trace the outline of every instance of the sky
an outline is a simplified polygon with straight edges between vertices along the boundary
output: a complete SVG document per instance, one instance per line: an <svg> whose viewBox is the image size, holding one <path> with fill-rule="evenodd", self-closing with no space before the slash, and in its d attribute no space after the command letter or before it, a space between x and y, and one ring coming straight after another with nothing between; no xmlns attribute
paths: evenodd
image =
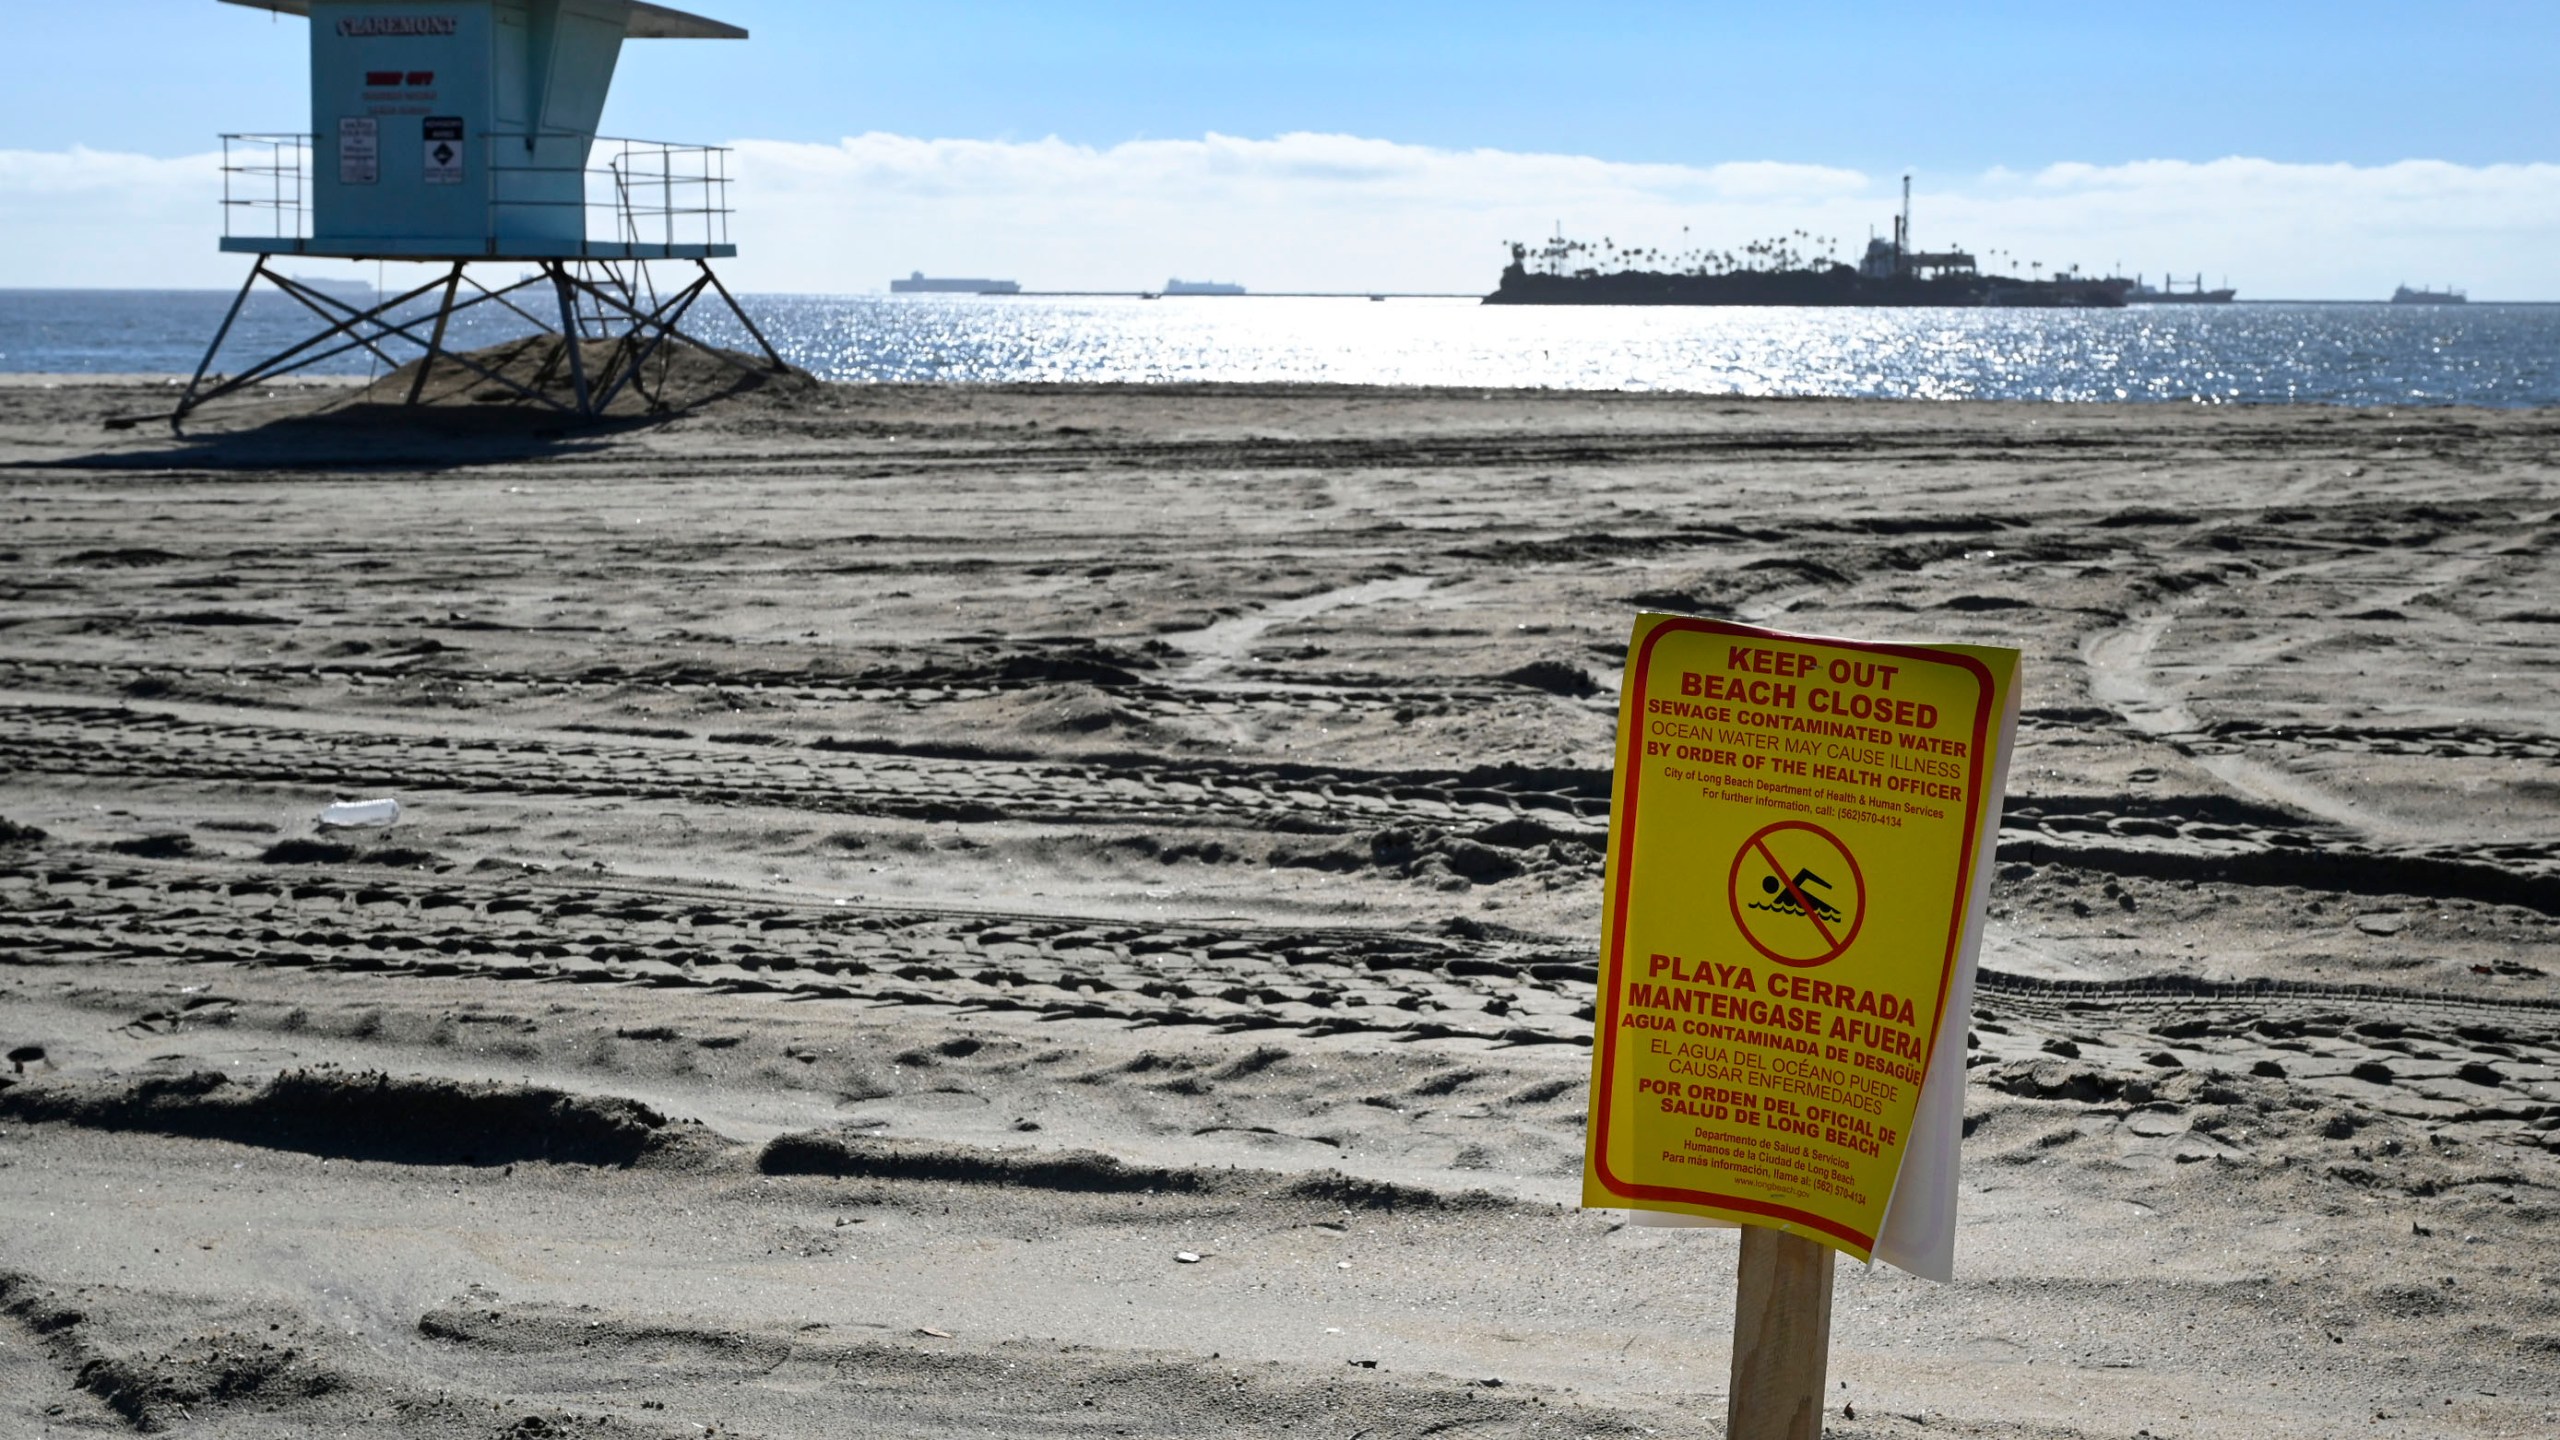
<svg viewBox="0 0 2560 1440"><path fill-rule="evenodd" d="M1915 174L1915 237L2016 261L2227 279L2249 296L2382 296L2397 282L2466 284L2477 298L2560 298L2560 84L2560 5L2543 0L2168 4L2110 9L2049 4L1441 4L868 3L864 0L701 0L702 11L752 29L750 41L633 41L603 126L611 133L736 145L738 284L761 290L868 291L909 270L1012 277L1034 288L1151 288L1174 274L1279 289L1485 290L1510 242L1550 231L1668 247L1742 242L1800 227L1855 248L1889 220L1901 174ZM305 128L305 22L202 0L10 1L11 39L0 58L0 285L226 285L241 264L216 252L216 131Z"/></svg>

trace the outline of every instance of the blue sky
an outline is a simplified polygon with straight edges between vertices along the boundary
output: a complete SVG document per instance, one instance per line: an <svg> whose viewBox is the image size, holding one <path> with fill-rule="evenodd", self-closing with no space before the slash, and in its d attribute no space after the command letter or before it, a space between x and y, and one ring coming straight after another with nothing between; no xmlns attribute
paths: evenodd
<svg viewBox="0 0 2560 1440"><path fill-rule="evenodd" d="M2434 4L1915 4L1391 3L1206 4L846 3L842 0L704 0L703 11L752 28L750 42L638 42L628 48L605 128L653 138L755 142L748 175L791 175L802 209L777 213L759 193L769 283L839 284L811 269L824 236L788 239L793 214L818 214L807 186L846 188L830 215L908 226L919 265L992 265L1061 285L1142 279L1069 270L1128 252L1129 213L1057 203L1039 213L1072 235L986 234L1055 143L1104 160L1109 186L1193 184L1150 143L1324 135L1390 146L1400 165L1431 153L1578 157L1615 169L1609 185L1530 193L1541 166L1478 168L1437 236L1428 269L1334 276L1339 283L1475 283L1473 250L1528 223L1496 203L1662 241L1699 174L1737 165L1793 167L1800 183L1694 217L1721 228L1869 222L1904 168L1940 203L1923 238L1979 216L1971 244L2002 236L2092 265L2254 267L2257 290L2382 283L2399 266L2525 278L2559 238L2544 210L2560 143L2560 2L2463 0ZM87 150L168 160L203 156L220 129L303 128L304 23L203 0L90 0L11 7L11 41L0 53L0 152L22 170ZM1320 284L1306 246L1256 251L1209 218L1173 252ZM1325 169L1345 152L1258 151L1285 176L1291 214L1326 208ZM2017 206L2052 191L2054 167L2093 167L2111 203L2028 214ZM2362 269L2334 272L2284 258L2342 229L2382 247ZM2246 243L2213 219L2225 196L2263 208L2280 191L2304 227L2270 216ZM2283 167L2287 185L2206 186L2189 170L2236 157ZM2472 206L2389 251L2388 215L2443 208L2448 184ZM882 150L880 136L941 145L930 164ZM925 198L984 183L966 218ZM137 171L119 214L147 211L150 179ZM0 219L44 219L24 195L0 199ZM818 153L851 137L873 137L853 160ZM1376 186L1378 153L1351 163ZM2155 199L2126 209L2136 178ZM1853 195L1823 176L1860 176ZM1651 198L1619 206L1629 184Z"/></svg>
<svg viewBox="0 0 2560 1440"><path fill-rule="evenodd" d="M2371 164L2422 158L2470 164L2560 159L2560 5L2536 0L2448 0L2434 4L1931 4L1381 3L1215 4L847 3L843 0L711 0L701 10L752 28L749 42L634 45L609 123L632 134L827 141L868 131L985 139L1060 138L1101 147L1131 139L1326 131L1432 146L1587 154L1615 160L1709 164L1738 159L1950 171L2247 155L2284 161ZM79 5L12 5L11 42L0 54L0 144L189 153L216 130L288 125L299 107L303 25L202 0L84 0Z"/></svg>

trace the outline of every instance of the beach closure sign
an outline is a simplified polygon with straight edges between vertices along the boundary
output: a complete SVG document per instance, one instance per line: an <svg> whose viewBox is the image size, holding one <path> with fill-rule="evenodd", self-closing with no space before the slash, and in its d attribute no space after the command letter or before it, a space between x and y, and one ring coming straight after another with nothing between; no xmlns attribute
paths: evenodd
<svg viewBox="0 0 2560 1440"><path fill-rule="evenodd" d="M1635 624L1622 693L1605 889L1584 1204L1769 1227L1945 1280L1951 1267L1966 1014L2015 715L2018 652L1989 646L1888 644L1803 636L1684 616L1642 614Z"/></svg>

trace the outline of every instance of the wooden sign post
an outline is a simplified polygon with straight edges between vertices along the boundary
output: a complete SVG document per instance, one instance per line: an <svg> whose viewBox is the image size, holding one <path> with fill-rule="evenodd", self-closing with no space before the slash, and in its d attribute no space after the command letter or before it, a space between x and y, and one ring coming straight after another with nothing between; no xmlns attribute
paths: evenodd
<svg viewBox="0 0 2560 1440"><path fill-rule="evenodd" d="M1741 1232L1727 1418L1726 1440L1819 1440L1826 1383L1835 1260L1834 1250L1798 1236L1752 1225Z"/></svg>
<svg viewBox="0 0 2560 1440"><path fill-rule="evenodd" d="M1997 647L1887 644L1785 633L1689 617L1643 614L1634 625L1621 704L1603 913L1584 1204L1742 1226L1727 1440L1814 1440L1821 1432L1835 1252L1950 1279L1965 1026L2016 705L2017 651Z"/></svg>

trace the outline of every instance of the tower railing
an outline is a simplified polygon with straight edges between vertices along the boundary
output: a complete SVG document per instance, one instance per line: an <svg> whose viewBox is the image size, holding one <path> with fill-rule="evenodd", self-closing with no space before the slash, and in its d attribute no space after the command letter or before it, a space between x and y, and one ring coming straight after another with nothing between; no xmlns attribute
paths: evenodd
<svg viewBox="0 0 2560 1440"><path fill-rule="evenodd" d="M536 221L567 207L582 210L584 237L636 244L727 244L731 207L728 201L730 147L553 132L490 132L484 152L496 187L490 206L491 234L508 234L507 216ZM541 194L541 178L578 174L577 197ZM563 165L547 156L565 144L583 146L587 158L582 166ZM525 183L504 183L512 175Z"/></svg>
<svg viewBox="0 0 2560 1440"><path fill-rule="evenodd" d="M729 240L730 147L553 132L492 132L477 149L491 181L482 238L536 234L552 228L539 222L564 210L579 211L579 238L637 245L727 245ZM309 134L238 132L222 134L224 236L228 239L312 239L312 138ZM572 145L583 153L583 163L563 164L551 156Z"/></svg>
<svg viewBox="0 0 2560 1440"><path fill-rule="evenodd" d="M309 238L311 143L310 134L239 132L221 134L224 237L298 239Z"/></svg>
<svg viewBox="0 0 2560 1440"><path fill-rule="evenodd" d="M607 177L617 239L634 242L729 244L728 147L599 138L597 147L617 147L601 168L590 165L589 175Z"/></svg>

